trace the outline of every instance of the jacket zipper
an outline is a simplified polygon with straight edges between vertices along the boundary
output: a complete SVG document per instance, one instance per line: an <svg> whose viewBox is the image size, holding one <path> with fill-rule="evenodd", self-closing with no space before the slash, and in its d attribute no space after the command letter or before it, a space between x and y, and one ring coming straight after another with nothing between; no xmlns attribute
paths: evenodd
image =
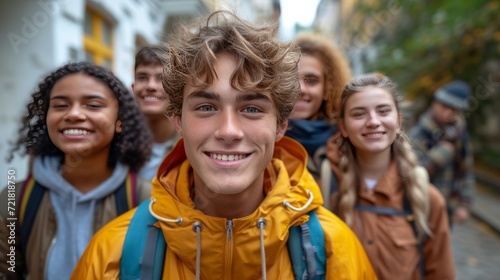
<svg viewBox="0 0 500 280"><path fill-rule="evenodd" d="M224 275L224 279L231 279L232 264L233 256L233 224L232 220L227 220L226 225L226 245L225 262Z"/></svg>

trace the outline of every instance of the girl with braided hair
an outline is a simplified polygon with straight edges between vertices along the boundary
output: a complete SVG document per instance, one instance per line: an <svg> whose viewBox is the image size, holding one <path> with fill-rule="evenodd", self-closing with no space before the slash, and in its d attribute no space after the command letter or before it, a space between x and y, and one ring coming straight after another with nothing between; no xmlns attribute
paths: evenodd
<svg viewBox="0 0 500 280"><path fill-rule="evenodd" d="M15 188L17 212L15 252L16 260L15 272L9 268L6 254L1 255L0 275L10 279L68 279L73 269L94 233L106 223L149 197L150 187L148 183L137 180L135 174L149 158L151 152L152 138L132 95L112 72L88 62L66 64L47 76L39 85L27 107L27 113L23 120L19 137L11 152L11 159L15 152L33 157L30 176L25 181L17 184ZM7 227L11 217L10 213L0 212L0 236L8 236ZM1 205L7 205L7 200L13 196L5 190L0 196ZM1 238L0 245L3 253L10 247L7 238Z"/></svg>
<svg viewBox="0 0 500 280"><path fill-rule="evenodd" d="M396 85L387 77L380 74L372 74L353 78L346 86L341 96L339 115L339 126L341 136L337 142L340 156L340 166L342 174L338 192L333 196L332 203L334 212L352 228L362 243L366 251L379 279L455 279L454 266L450 244L450 235L444 199L433 185L429 184L427 172L420 166L406 136L401 129L402 118L399 107L400 97L397 92Z"/></svg>

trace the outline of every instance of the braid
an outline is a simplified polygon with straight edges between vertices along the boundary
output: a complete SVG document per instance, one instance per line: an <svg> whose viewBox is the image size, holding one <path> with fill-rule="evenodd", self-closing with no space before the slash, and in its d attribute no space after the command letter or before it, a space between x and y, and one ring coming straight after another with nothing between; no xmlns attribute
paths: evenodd
<svg viewBox="0 0 500 280"><path fill-rule="evenodd" d="M393 158L396 162L399 173L401 177L405 195L406 195L410 203L414 216L419 238L432 234L427 223L430 208L428 194L428 186L429 188L428 176L418 164L417 158L413 151L408 138L404 132L398 131L391 146L393 154ZM361 174L355 155L355 148L348 138L341 137L338 143L341 158L340 165L343 175L340 185L335 207L336 213L352 228L354 207L357 199L356 195L359 190L361 184L360 180ZM398 113L400 112L399 105L401 98L397 91L397 86L387 77L381 74L371 74L354 78L346 85L341 97L339 116L341 120L344 119L347 100L354 94L362 91L369 87L375 87L380 88L392 95Z"/></svg>
<svg viewBox="0 0 500 280"><path fill-rule="evenodd" d="M353 223L353 211L357 198L357 193L360 184L359 179L359 170L356 163L354 152L355 151L352 145L348 139L341 136L338 141L338 145L341 156L339 164L342 174L342 179L340 183L336 202L334 206L334 210L339 217L346 222L346 224L352 227Z"/></svg>
<svg viewBox="0 0 500 280"><path fill-rule="evenodd" d="M425 234L430 235L432 234L428 226L427 219L430 209L428 194L428 184L427 180L419 180L419 174L417 174L418 161L412 149L408 138L405 133L399 132L396 136L395 140L392 146L395 160L396 158L399 173L402 178L405 193L410 203L415 220L419 238L423 238Z"/></svg>

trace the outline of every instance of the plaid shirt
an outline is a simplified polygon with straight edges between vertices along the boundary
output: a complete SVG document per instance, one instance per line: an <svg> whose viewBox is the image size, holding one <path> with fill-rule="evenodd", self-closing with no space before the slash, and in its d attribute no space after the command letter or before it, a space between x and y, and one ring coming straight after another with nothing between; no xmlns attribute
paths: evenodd
<svg viewBox="0 0 500 280"><path fill-rule="evenodd" d="M472 201L474 191L473 158L472 148L468 134L465 128L463 119L459 118L456 124L445 127L438 126L432 117L432 113L429 109L420 118L418 123L410 130L408 134L421 164L428 170L431 183L436 186L443 195L446 200L449 207L455 207L457 203L468 207Z"/></svg>

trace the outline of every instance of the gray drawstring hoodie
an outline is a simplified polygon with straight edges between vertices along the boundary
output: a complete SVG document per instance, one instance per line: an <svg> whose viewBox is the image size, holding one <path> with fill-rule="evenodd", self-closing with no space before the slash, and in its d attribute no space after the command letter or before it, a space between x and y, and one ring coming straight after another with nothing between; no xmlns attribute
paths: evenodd
<svg viewBox="0 0 500 280"><path fill-rule="evenodd" d="M47 258L45 279L69 279L70 276L80 257L83 253L93 235L93 219L95 212L96 204L101 203L102 199L115 191L123 182L128 174L129 168L123 164L117 163L112 175L100 185L88 193L83 194L72 186L61 176L60 167L60 159L55 157L36 157L33 166L33 175L36 181L44 186L50 191L49 196L55 211L57 223L57 230L56 235L48 254Z"/></svg>

